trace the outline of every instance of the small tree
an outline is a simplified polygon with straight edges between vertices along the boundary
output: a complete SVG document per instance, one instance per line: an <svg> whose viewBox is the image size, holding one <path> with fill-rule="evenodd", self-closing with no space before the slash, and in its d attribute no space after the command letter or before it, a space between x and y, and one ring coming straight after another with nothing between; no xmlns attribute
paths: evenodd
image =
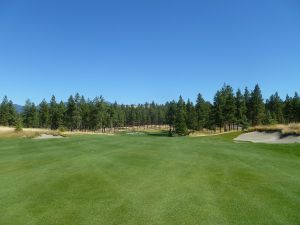
<svg viewBox="0 0 300 225"><path fill-rule="evenodd" d="M15 130L16 132L20 132L23 131L22 120L20 115L19 114L16 118L15 125Z"/></svg>
<svg viewBox="0 0 300 225"><path fill-rule="evenodd" d="M263 121L263 124L267 125L271 125L276 123L276 119L275 121L274 118L272 116L270 111L268 110L266 110L265 115L265 117Z"/></svg>

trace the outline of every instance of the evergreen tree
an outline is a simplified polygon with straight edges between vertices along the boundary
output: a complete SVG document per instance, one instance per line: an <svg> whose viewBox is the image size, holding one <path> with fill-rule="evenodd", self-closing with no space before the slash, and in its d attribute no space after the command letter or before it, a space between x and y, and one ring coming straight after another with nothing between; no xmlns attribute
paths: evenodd
<svg viewBox="0 0 300 225"><path fill-rule="evenodd" d="M50 117L49 108L48 104L44 98L43 101L40 103L39 108L39 127L44 128L48 128L50 123Z"/></svg>
<svg viewBox="0 0 300 225"><path fill-rule="evenodd" d="M66 117L66 124L68 129L72 131L77 128L77 108L76 103L73 96L71 95L68 100L67 104Z"/></svg>
<svg viewBox="0 0 300 225"><path fill-rule="evenodd" d="M80 104L80 111L81 125L81 129L86 130L90 129L89 128L90 117L91 109L90 104L90 100L85 100L84 96L81 96Z"/></svg>
<svg viewBox="0 0 300 225"><path fill-rule="evenodd" d="M295 116L295 122L300 122L300 97L297 92L296 92L294 96L292 101L293 109L293 113Z"/></svg>
<svg viewBox="0 0 300 225"><path fill-rule="evenodd" d="M250 120L251 122L251 105L250 101L251 97L250 93L247 87L246 87L244 91L244 98L246 106L246 115L248 123Z"/></svg>
<svg viewBox="0 0 300 225"><path fill-rule="evenodd" d="M7 96L4 96L3 100L0 106L0 125L7 126L9 126L9 113L8 100Z"/></svg>
<svg viewBox="0 0 300 225"><path fill-rule="evenodd" d="M286 123L291 123L296 121L296 118L294 114L293 103L293 98L292 98L287 95L285 100L284 102L283 111L284 119Z"/></svg>
<svg viewBox="0 0 300 225"><path fill-rule="evenodd" d="M209 121L210 107L209 103L205 102L201 94L198 94L195 107L197 116L197 129L199 130L203 130L203 128L208 128Z"/></svg>
<svg viewBox="0 0 300 225"><path fill-rule="evenodd" d="M246 101L244 95L242 94L240 89L239 88L236 94L235 100L236 104L236 121L238 125L242 127L242 129L246 129L248 127L247 112Z"/></svg>
<svg viewBox="0 0 300 225"><path fill-rule="evenodd" d="M75 104L75 108L73 118L75 125L75 129L80 130L82 127L82 114L81 109L82 109L81 105L82 103L84 104L84 102L82 102L81 96L80 97L79 93L76 93L74 98Z"/></svg>
<svg viewBox="0 0 300 225"><path fill-rule="evenodd" d="M55 125L56 129L64 130L66 125L66 107L65 105L62 101L57 105L56 110Z"/></svg>
<svg viewBox="0 0 300 225"><path fill-rule="evenodd" d="M230 131L236 121L235 115L236 113L235 97L234 96L232 87L228 85L224 85L224 86L221 91L221 95L223 95L223 97L221 98L225 99L225 103L223 106L223 114L225 125L225 131L227 128L228 127Z"/></svg>
<svg viewBox="0 0 300 225"><path fill-rule="evenodd" d="M113 124L114 129L115 127L119 127L121 126L120 123L119 119L120 117L120 109L116 101L112 106L113 116L112 118Z"/></svg>
<svg viewBox="0 0 300 225"><path fill-rule="evenodd" d="M214 121L216 126L219 127L221 133L223 127L225 123L224 110L225 103L226 101L224 97L226 96L222 95L220 91L217 91L214 98L213 113Z"/></svg>
<svg viewBox="0 0 300 225"><path fill-rule="evenodd" d="M22 119L20 115L16 115L15 124L15 131L17 132L21 132L23 130Z"/></svg>
<svg viewBox="0 0 300 225"><path fill-rule="evenodd" d="M23 118L23 122L25 127L32 128L37 128L39 125L38 116L38 112L36 107L34 103L33 103L29 100L27 100L24 107Z"/></svg>
<svg viewBox="0 0 300 225"><path fill-rule="evenodd" d="M117 123L117 127L122 127L126 126L126 121L125 106L123 105L119 106L118 105L117 118L118 122Z"/></svg>
<svg viewBox="0 0 300 225"><path fill-rule="evenodd" d="M176 134L177 134L182 136L187 134L188 132L187 124L186 123L186 112L185 103L182 97L180 96L179 100L177 104L176 116L175 127Z"/></svg>
<svg viewBox="0 0 300 225"><path fill-rule="evenodd" d="M166 116L166 109L165 105L160 105L158 108L158 113L157 111L158 115L158 125L162 125L166 124L166 118L165 120Z"/></svg>
<svg viewBox="0 0 300 225"><path fill-rule="evenodd" d="M262 96L261 91L258 85L256 85L254 89L251 93L250 102L250 117L252 125L252 126L261 125L265 117L264 113L265 109L265 108Z"/></svg>
<svg viewBox="0 0 300 225"><path fill-rule="evenodd" d="M206 103L208 103L209 111L209 115L207 125L207 129L213 130L216 131L217 124L214 116L215 114L214 106L212 105L208 102Z"/></svg>
<svg viewBox="0 0 300 225"><path fill-rule="evenodd" d="M57 112L58 108L56 107L58 107L55 96L53 94L50 101L49 110L49 120L50 128L54 130L58 129L59 126L58 121L58 110Z"/></svg>
<svg viewBox="0 0 300 225"><path fill-rule="evenodd" d="M158 123L158 116L156 112L157 112L157 107L155 103L153 101L150 105L150 110L149 108L150 112L150 123L154 125L157 125Z"/></svg>
<svg viewBox="0 0 300 225"><path fill-rule="evenodd" d="M117 124L117 104L115 103L110 105L107 108L107 127L109 127L112 131L112 128L116 126Z"/></svg>
<svg viewBox="0 0 300 225"><path fill-rule="evenodd" d="M103 130L103 126L104 116L105 109L104 100L102 96L98 97L97 97L94 99L91 111L91 125L93 130L99 130L99 129Z"/></svg>
<svg viewBox="0 0 300 225"><path fill-rule="evenodd" d="M187 128L192 130L196 130L197 128L197 115L196 110L192 102L188 99L186 106L186 120Z"/></svg>
<svg viewBox="0 0 300 225"><path fill-rule="evenodd" d="M220 131L230 129L236 125L245 129L250 122L253 126L261 124L285 123L300 122L300 97L296 92L293 98L288 96L283 102L277 92L273 95L264 103L259 86L257 84L251 94L246 87L244 95L239 89L234 96L232 87L228 85L224 85L215 95L213 105L209 102L206 102L199 93L195 106L189 99L186 105L181 96L177 103L174 101L163 104L156 104L155 102L136 105L126 105L110 104L104 101L103 97L96 97L93 101L87 100L78 94L69 98L67 104L61 101L58 105L53 95L49 105L44 99L37 108L33 102L27 101L24 107L24 111L21 115L25 127L39 127L55 129L65 129L65 127L71 130L77 129L82 130L102 130L104 133L108 127L110 130L120 127L139 126L144 126L144 129L149 126L159 126L169 124L171 136L174 131L180 135L185 135L189 130L202 130L203 128L214 129L220 128ZM20 122L13 103L4 97L0 107L0 125L9 126L18 126Z"/></svg>
<svg viewBox="0 0 300 225"><path fill-rule="evenodd" d="M266 125L272 125L276 123L276 121L273 117L270 111L267 109L265 113L265 117L263 121L263 124Z"/></svg>
<svg viewBox="0 0 300 225"><path fill-rule="evenodd" d="M17 116L15 108L13 104L13 102L8 100L7 96L5 96L0 106L0 125L7 126L15 126L16 120L16 116Z"/></svg>
<svg viewBox="0 0 300 225"><path fill-rule="evenodd" d="M169 126L169 130L170 136L175 129L176 118L177 106L177 105L175 101L171 101L173 102L168 102L166 105L167 109L166 116L166 121Z"/></svg>
<svg viewBox="0 0 300 225"><path fill-rule="evenodd" d="M269 112L270 113L272 118L275 122L276 123L283 123L283 102L279 96L277 91L275 94L270 96L266 103L266 108Z"/></svg>
<svg viewBox="0 0 300 225"><path fill-rule="evenodd" d="M15 126L17 122L18 117L15 106L14 106L12 101L9 101L8 103L8 107L7 105L9 114L8 122L9 126Z"/></svg>

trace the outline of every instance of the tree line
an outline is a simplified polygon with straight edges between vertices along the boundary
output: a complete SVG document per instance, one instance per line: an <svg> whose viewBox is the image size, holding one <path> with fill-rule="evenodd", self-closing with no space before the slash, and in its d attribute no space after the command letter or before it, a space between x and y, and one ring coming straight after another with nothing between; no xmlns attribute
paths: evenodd
<svg viewBox="0 0 300 225"><path fill-rule="evenodd" d="M270 124L300 122L300 98L297 92L293 97L287 96L283 101L277 92L265 101L262 96L260 87L257 84L251 92L246 87L243 92L239 89L234 93L233 88L229 85L224 85L221 89L217 91L212 102L206 101L199 93L195 104L190 100L185 101L181 96L177 101L173 100L164 104L158 104L154 102L136 105L128 105L106 102L102 96L90 100L79 94L71 95L67 102L57 101L54 95L48 103L45 99L37 105L29 100L26 101L23 111L18 114L12 101L5 96L0 106L0 125L5 126L22 126L30 128L44 128L65 130L98 131L105 132L114 130L116 128L138 126L144 126L145 128L152 125L168 125L170 129L170 134L186 135L188 132L205 129L210 130L229 131L235 129L245 129L249 126L254 126L264 124Z"/></svg>

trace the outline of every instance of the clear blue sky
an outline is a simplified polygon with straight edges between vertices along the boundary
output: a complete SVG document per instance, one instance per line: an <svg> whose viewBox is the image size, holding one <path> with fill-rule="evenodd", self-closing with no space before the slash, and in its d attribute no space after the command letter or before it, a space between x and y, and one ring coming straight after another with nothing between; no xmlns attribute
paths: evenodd
<svg viewBox="0 0 300 225"><path fill-rule="evenodd" d="M281 96L291 95L296 91L300 92L300 0L253 0L249 1L235 0L178 1L150 0L111 0L107 1L69 0L0 0L0 98L5 94L16 103L23 104L28 97L37 103L46 97L47 101L53 93L60 99L65 99L71 94L79 92L90 98L101 94L109 101L117 100L122 103L140 103L154 100L161 103L176 98L181 94L185 98L195 99L199 91L209 100L213 99L214 92L225 83L231 84L235 89L247 86L251 88L257 83L262 87L264 98L278 90Z"/></svg>

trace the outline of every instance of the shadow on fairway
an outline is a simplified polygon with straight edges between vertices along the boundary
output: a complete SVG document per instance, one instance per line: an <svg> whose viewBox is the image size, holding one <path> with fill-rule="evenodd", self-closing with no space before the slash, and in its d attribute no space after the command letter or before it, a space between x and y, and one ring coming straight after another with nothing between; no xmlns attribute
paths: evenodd
<svg viewBox="0 0 300 225"><path fill-rule="evenodd" d="M169 137L169 132L167 131L163 131L159 132L146 132L146 135L150 136L165 137Z"/></svg>

